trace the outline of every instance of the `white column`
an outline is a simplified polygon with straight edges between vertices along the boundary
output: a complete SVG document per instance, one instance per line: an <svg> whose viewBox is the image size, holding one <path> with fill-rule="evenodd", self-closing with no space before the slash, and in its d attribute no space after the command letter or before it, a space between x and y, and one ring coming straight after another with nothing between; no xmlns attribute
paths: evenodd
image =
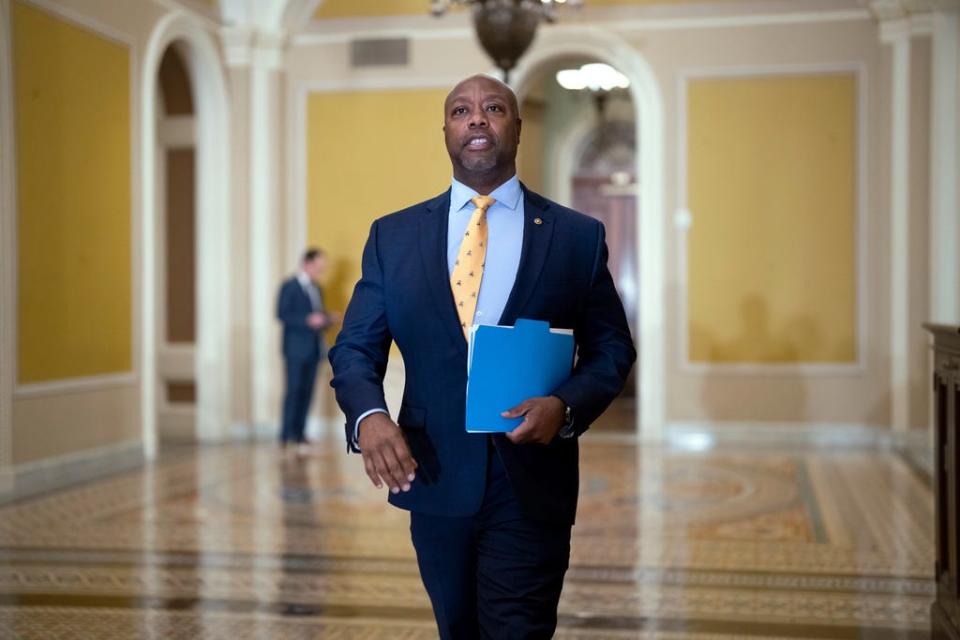
<svg viewBox="0 0 960 640"><path fill-rule="evenodd" d="M13 490L12 457L12 406L16 372L16 341L15 326L17 309L16 290L16 250L15 173L14 166L15 160L13 106L14 102L11 51L10 9L8 0L0 0L0 495Z"/></svg>
<svg viewBox="0 0 960 640"><path fill-rule="evenodd" d="M890 360L891 424L894 430L903 431L909 428L910 407L909 324L909 201L910 67L910 27L907 18L882 24L881 38L892 46L890 181L890 279Z"/></svg>
<svg viewBox="0 0 960 640"><path fill-rule="evenodd" d="M278 390L283 377L279 364L277 322L275 318L275 297L281 274L279 267L279 247L281 235L279 220L280 194L278 169L280 137L279 115L280 87L279 70L282 64L282 37L266 37L251 31L236 31L226 35L228 46L228 65L249 68L249 130L248 153L250 225L249 268L250 358L251 372L250 381L251 419L255 426L273 424L280 412Z"/></svg>
<svg viewBox="0 0 960 640"><path fill-rule="evenodd" d="M935 322L948 323L960 323L960 203L958 199L958 156L960 152L958 86L960 79L960 66L958 44L960 37L960 11L938 11L933 14L932 46L931 147L930 286L930 319Z"/></svg>

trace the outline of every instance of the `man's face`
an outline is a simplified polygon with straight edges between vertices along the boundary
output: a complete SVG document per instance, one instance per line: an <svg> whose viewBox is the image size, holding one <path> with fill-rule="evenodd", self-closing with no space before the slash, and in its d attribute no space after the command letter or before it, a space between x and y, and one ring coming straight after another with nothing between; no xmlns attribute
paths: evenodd
<svg viewBox="0 0 960 640"><path fill-rule="evenodd" d="M304 261L304 270L312 280L318 280L322 275L325 270L326 262L326 258L323 256L318 256L310 260Z"/></svg>
<svg viewBox="0 0 960 640"><path fill-rule="evenodd" d="M444 129L446 146L453 164L468 173L486 173L498 169L502 170L514 165L519 141L521 124L513 95L501 84L488 78L476 77L464 81L451 92L445 103L445 118Z"/></svg>

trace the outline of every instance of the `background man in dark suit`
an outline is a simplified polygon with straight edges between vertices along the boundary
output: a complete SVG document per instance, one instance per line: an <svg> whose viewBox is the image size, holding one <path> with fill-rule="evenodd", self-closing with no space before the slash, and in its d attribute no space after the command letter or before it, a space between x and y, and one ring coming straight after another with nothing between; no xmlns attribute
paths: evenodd
<svg viewBox="0 0 960 640"><path fill-rule="evenodd" d="M558 205L524 188L517 179L515 161L521 126L516 97L503 82L476 75L456 85L445 101L444 133L454 173L451 189L435 198L375 221L363 254L362 271L331 358L337 399L346 416L347 447L362 454L367 474L376 487L389 486L391 504L411 511L411 534L424 584L430 597L442 638L550 638L555 630L557 606L569 557L570 534L576 511L578 484L578 438L621 391L636 355L622 306L609 273L603 227L598 221ZM512 325L520 317L548 321L552 327L573 328L578 356L572 375L549 396L531 398L503 413L524 420L513 432L501 436L465 433L466 333L473 323ZM396 423L387 415L382 382L392 340L403 355L407 379Z"/></svg>
<svg viewBox="0 0 960 640"><path fill-rule="evenodd" d="M291 444L305 445L305 428L307 415L313 394L318 364L326 354L324 331L336 321L336 314L327 312L324 305L322 292L316 280L326 271L326 257L322 250L312 247L305 252L298 273L286 280L280 288L277 305L277 317L283 324L282 351L286 366L286 385L280 441L283 446Z"/></svg>

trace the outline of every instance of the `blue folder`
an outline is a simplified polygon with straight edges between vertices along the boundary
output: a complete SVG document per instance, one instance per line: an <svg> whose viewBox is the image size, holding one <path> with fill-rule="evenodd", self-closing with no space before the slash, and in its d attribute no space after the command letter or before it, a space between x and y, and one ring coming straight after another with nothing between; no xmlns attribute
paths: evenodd
<svg viewBox="0 0 960 640"><path fill-rule="evenodd" d="M574 356L574 338L571 330L550 329L548 322L518 318L514 327L505 326L475 325L470 334L466 407L466 431L470 433L499 433L512 431L522 422L523 418L508 419L501 417L501 413L532 397L549 395L570 375Z"/></svg>

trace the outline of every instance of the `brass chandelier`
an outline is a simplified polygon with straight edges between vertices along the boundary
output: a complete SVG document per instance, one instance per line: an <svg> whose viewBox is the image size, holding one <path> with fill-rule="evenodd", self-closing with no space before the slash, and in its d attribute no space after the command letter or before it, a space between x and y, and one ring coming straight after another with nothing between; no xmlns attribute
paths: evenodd
<svg viewBox="0 0 960 640"><path fill-rule="evenodd" d="M541 21L550 22L555 21L557 8L561 6L579 6L582 0L431 0L431 11L434 16L443 16L452 6L471 6L475 32L480 44L498 68L502 70L505 82L509 82L509 73L531 44Z"/></svg>

